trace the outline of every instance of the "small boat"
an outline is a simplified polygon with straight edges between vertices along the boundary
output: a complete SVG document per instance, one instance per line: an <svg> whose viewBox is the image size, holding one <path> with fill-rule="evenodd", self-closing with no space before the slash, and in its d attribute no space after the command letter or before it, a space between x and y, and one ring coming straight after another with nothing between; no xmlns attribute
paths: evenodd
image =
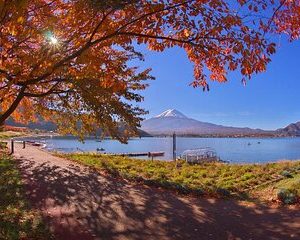
<svg viewBox="0 0 300 240"><path fill-rule="evenodd" d="M250 144L252 143L248 143L248 146L252 145Z"/></svg>
<svg viewBox="0 0 300 240"><path fill-rule="evenodd" d="M45 144L43 143L31 141L27 143L31 144L29 145L41 147L45 147Z"/></svg>
<svg viewBox="0 0 300 240"><path fill-rule="evenodd" d="M149 159L151 157L155 157L164 156L164 152L149 152L148 155Z"/></svg>
<svg viewBox="0 0 300 240"><path fill-rule="evenodd" d="M96 150L102 152L106 150L103 148L97 148Z"/></svg>

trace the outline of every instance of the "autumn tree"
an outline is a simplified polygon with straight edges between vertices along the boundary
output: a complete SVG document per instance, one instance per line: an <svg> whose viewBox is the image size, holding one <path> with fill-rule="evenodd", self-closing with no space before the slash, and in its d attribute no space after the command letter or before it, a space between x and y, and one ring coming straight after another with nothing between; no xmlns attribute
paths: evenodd
<svg viewBox="0 0 300 240"><path fill-rule="evenodd" d="M0 0L0 125L10 116L21 122L34 121L37 115L57 123L64 132L82 135L93 132L100 127L112 136L126 142L126 135L120 135L118 128L120 123L125 124L129 132L135 131L145 111L133 103L142 101L141 90L145 89L148 80L153 78L150 74L150 69L141 70L137 67L131 67L129 63L134 59L144 60L142 54L135 50L136 44L146 44L149 50L160 51L176 46L185 50L188 58L194 66L194 80L191 85L208 90L208 81L227 82L227 72L237 70L241 72L243 82L255 73L264 72L276 47L272 40L272 34L287 33L292 41L299 37L299 25L300 5L298 0L185 0L105 0Z"/></svg>

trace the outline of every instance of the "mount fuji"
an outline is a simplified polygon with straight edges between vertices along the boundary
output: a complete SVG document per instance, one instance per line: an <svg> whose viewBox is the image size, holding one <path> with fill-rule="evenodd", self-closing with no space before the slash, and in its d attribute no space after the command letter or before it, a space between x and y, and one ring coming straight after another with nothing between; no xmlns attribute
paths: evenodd
<svg viewBox="0 0 300 240"><path fill-rule="evenodd" d="M170 135L174 133L174 132L179 135L204 136L244 136L265 135L269 135L273 132L259 129L241 128L224 126L205 122L202 122L188 117L179 111L174 109L169 109L158 115L152 118L145 120L141 123L141 129L146 132L152 135Z"/></svg>
<svg viewBox="0 0 300 240"><path fill-rule="evenodd" d="M168 110L167 110L160 114L155 117L156 118L170 117L181 118L188 118L185 115L178 111L174 109L170 109Z"/></svg>

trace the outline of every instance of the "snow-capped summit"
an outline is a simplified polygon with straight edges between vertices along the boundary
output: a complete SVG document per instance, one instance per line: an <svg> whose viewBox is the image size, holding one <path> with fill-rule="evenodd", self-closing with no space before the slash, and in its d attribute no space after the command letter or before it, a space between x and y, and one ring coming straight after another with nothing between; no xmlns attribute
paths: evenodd
<svg viewBox="0 0 300 240"><path fill-rule="evenodd" d="M185 115L178 111L174 109L169 109L160 114L154 117L157 118L169 117L184 118L188 118Z"/></svg>
<svg viewBox="0 0 300 240"><path fill-rule="evenodd" d="M241 128L229 127L200 121L190 118L186 116L182 113L174 109L169 109L158 115L152 118L145 120L141 123L141 129L146 132L154 136L157 135L170 135L175 132L179 135L205 135L203 136L212 135L221 135L228 136L246 134L252 134L261 133L263 130L245 128Z"/></svg>

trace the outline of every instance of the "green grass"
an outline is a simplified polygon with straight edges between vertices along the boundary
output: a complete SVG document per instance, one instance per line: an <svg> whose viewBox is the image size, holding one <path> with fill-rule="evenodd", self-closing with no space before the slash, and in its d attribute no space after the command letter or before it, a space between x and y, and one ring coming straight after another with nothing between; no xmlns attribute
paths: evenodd
<svg viewBox="0 0 300 240"><path fill-rule="evenodd" d="M20 137L26 135L25 133L12 131L5 131L1 132L0 130L0 140L5 140L15 137Z"/></svg>
<svg viewBox="0 0 300 240"><path fill-rule="evenodd" d="M16 167L13 159L6 154L0 150L0 239L6 240L31 239L52 239L44 224L42 223L40 215L36 212L29 209L29 206L25 199L19 172Z"/></svg>
<svg viewBox="0 0 300 240"><path fill-rule="evenodd" d="M293 178L288 178L283 180L276 184L276 187L279 188L283 188L294 191L298 191L297 192L300 197L300 174L297 174L292 177Z"/></svg>
<svg viewBox="0 0 300 240"><path fill-rule="evenodd" d="M287 177L282 176L282 172L289 172L293 177L300 173L300 161L273 163L260 165L256 164L238 165L218 163L211 163L199 165L191 165L184 162L180 162L177 168L174 162L158 161L152 161L126 158L95 154L68 154L64 156L70 159L86 165L91 166L96 168L127 179L143 181L148 184L152 184L168 188L175 189L181 192L203 194L217 196L226 196L231 195L245 198L251 196L251 190L255 188L264 188L282 181Z"/></svg>
<svg viewBox="0 0 300 240"><path fill-rule="evenodd" d="M7 147L7 143L5 142L1 142L0 140L0 152L1 150L1 149L5 149Z"/></svg>
<svg viewBox="0 0 300 240"><path fill-rule="evenodd" d="M282 201L288 203L294 203L298 201L299 203L300 201L300 174L295 174L279 182L272 187L273 196L277 195L276 196L283 199L282 200ZM282 198L279 196L283 194L281 193L284 193Z"/></svg>

